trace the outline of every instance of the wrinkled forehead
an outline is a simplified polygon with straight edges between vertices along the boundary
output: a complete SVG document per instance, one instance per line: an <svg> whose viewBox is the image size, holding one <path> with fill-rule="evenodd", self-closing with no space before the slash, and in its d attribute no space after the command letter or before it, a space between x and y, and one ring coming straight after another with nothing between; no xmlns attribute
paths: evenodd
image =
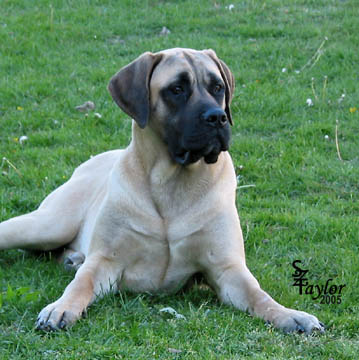
<svg viewBox="0 0 359 360"><path fill-rule="evenodd" d="M162 88L176 80L176 79L187 75L191 82L208 82L213 81L213 78L221 79L221 75L217 66L213 60L203 52L199 51L176 49L170 49L172 50L163 51L163 57L161 61L154 70L151 80L151 87L156 88Z"/></svg>

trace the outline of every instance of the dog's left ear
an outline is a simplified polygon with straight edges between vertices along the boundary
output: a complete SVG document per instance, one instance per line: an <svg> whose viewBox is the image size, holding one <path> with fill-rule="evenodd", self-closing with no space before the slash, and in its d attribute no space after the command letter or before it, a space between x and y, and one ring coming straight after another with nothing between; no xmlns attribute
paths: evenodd
<svg viewBox="0 0 359 360"><path fill-rule="evenodd" d="M117 105L126 113L134 119L141 128L143 128L147 125L150 113L150 91L149 87L150 81L153 71L156 66L162 59L162 54L154 54L147 51L131 63L123 68L116 74L112 77L108 86L109 91Z"/></svg>
<svg viewBox="0 0 359 360"><path fill-rule="evenodd" d="M228 67L223 61L218 58L216 54L212 49L207 49L209 50L204 50L204 53L210 57L216 64L218 68L225 83L225 98L226 106L225 111L229 121L232 126L233 124L230 108L231 100L232 100L235 88L235 82L234 77L232 73Z"/></svg>

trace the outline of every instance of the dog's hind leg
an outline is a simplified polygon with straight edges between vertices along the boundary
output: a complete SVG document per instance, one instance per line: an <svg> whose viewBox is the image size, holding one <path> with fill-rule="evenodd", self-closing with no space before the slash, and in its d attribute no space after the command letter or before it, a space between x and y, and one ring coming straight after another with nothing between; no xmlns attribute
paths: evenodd
<svg viewBox="0 0 359 360"><path fill-rule="evenodd" d="M17 248L39 250L50 250L58 248L71 242L76 236L79 230L84 216L90 202L87 184L81 178L75 179L69 181L50 194L43 202L37 210L27 214L16 217L0 223L0 250Z"/></svg>
<svg viewBox="0 0 359 360"><path fill-rule="evenodd" d="M74 225L62 218L61 214L55 214L48 210L42 210L40 209L28 214L16 217L0 223L0 250L17 248L39 250L50 250L55 249L68 243L76 236L77 230Z"/></svg>
<svg viewBox="0 0 359 360"><path fill-rule="evenodd" d="M18 248L40 250L52 250L71 243L77 236L85 219L86 215L93 204L99 205L106 192L108 175L111 170L113 165L116 160L120 150L116 150L97 155L89 160L76 169L72 177L64 184L51 193L41 204L38 210L0 223L0 250L7 249ZM71 250L78 250L76 247Z"/></svg>

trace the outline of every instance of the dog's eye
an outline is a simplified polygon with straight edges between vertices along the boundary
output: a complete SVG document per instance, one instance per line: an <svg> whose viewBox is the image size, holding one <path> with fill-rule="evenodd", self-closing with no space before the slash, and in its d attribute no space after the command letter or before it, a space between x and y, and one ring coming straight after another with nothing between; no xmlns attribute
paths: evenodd
<svg viewBox="0 0 359 360"><path fill-rule="evenodd" d="M184 91L182 87L180 86L175 86L171 88L171 92L175 95L179 95L183 93Z"/></svg>
<svg viewBox="0 0 359 360"><path fill-rule="evenodd" d="M220 93L222 91L223 87L221 84L216 84L213 89L213 93L216 94Z"/></svg>

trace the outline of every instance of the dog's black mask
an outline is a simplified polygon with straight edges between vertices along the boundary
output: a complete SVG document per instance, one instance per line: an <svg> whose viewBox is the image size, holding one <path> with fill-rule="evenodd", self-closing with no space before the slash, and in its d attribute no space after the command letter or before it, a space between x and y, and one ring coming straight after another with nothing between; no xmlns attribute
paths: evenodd
<svg viewBox="0 0 359 360"><path fill-rule="evenodd" d="M170 155L175 162L182 165L187 165L194 163L203 158L206 163L211 164L216 162L221 151L227 151L229 147L230 135L231 134L229 122L227 115L220 105L223 101L225 95L224 84L220 79L213 79L213 82L205 89L199 87L193 88L184 73L182 78L172 84L161 91L161 95L167 104L171 119L167 124L165 138L168 145ZM196 92L195 96L192 95Z"/></svg>

